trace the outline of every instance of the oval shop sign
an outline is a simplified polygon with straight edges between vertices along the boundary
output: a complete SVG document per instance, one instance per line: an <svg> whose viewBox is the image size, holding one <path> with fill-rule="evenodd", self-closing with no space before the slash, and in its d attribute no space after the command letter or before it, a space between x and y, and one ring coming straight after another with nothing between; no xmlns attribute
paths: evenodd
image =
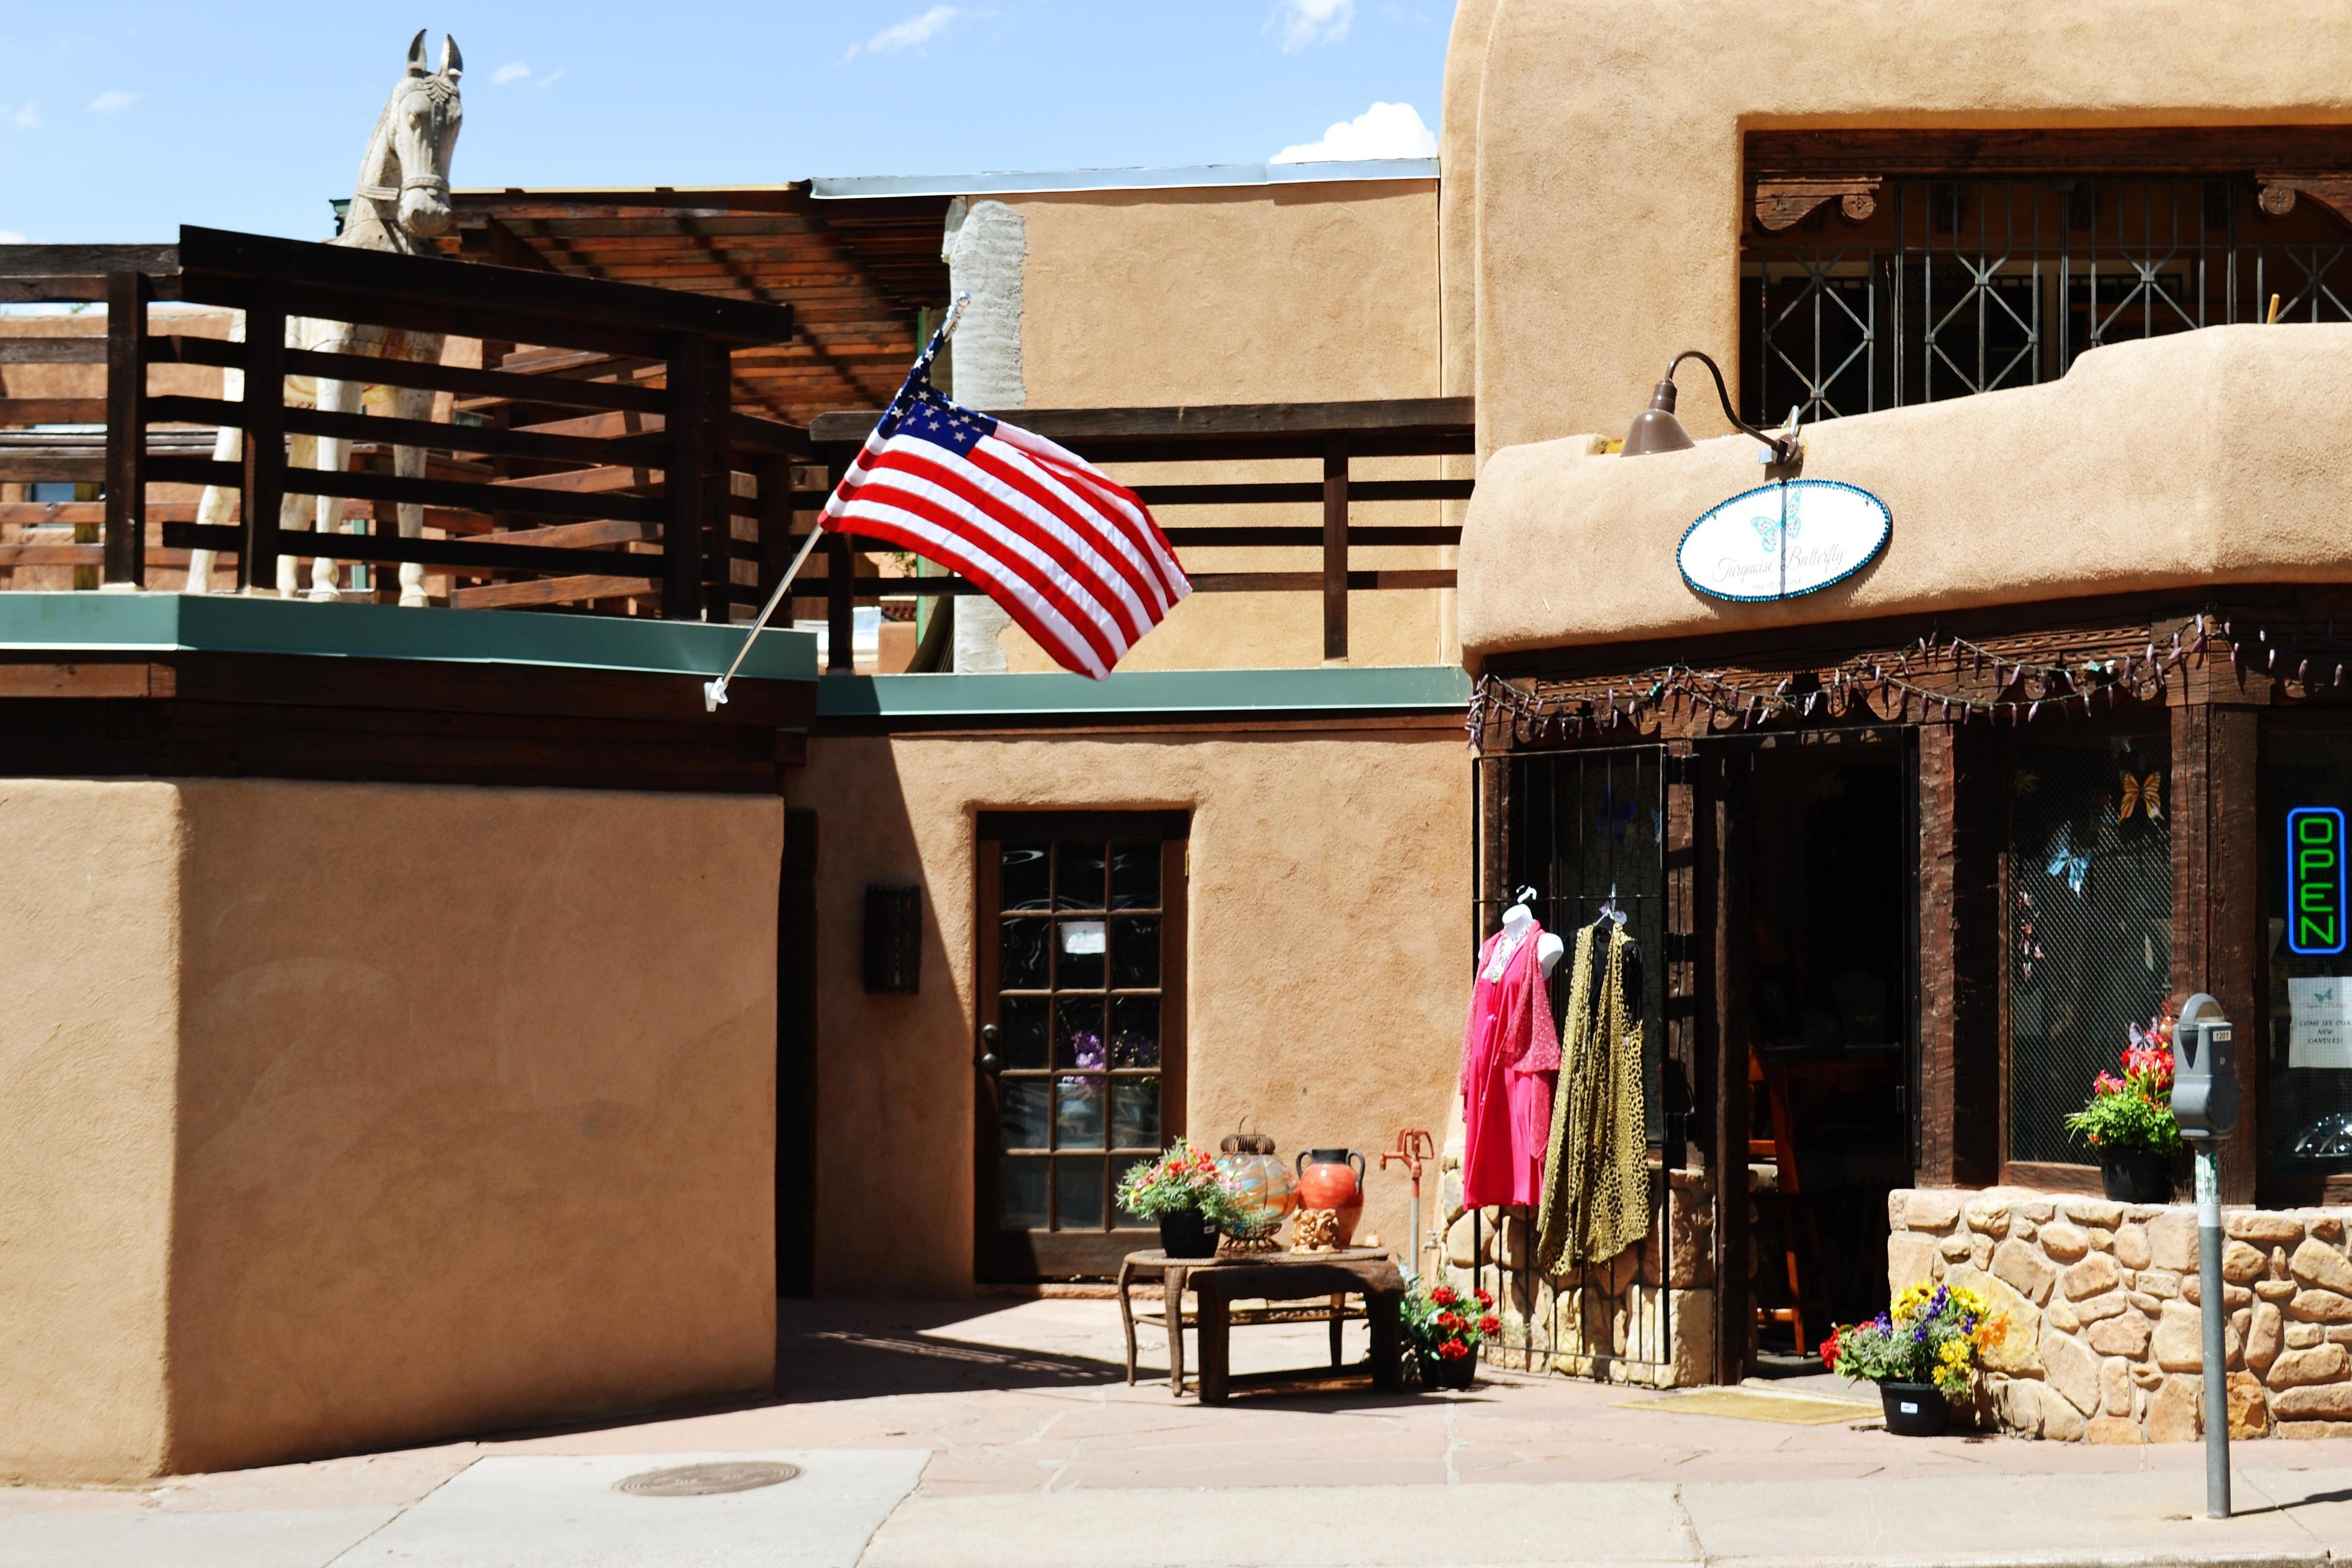
<svg viewBox="0 0 2352 1568"><path fill-rule="evenodd" d="M1873 494L1836 480L1797 479L1763 486L1727 500L1704 513L1681 537L1677 564L1694 591L1727 600L1766 601L1790 598L1820 591L1858 572L1884 551L1891 533L1891 513L1885 503Z"/></svg>

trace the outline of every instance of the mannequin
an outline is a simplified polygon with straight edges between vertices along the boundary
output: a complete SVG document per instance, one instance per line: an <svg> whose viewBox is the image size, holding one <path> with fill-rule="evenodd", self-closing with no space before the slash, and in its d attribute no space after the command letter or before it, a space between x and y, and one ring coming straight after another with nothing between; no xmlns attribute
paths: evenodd
<svg viewBox="0 0 2352 1568"><path fill-rule="evenodd" d="M1532 886L1517 889L1515 902L1504 912L1500 932L1501 938L1486 967L1486 979L1499 981L1511 955L1517 951L1535 920L1528 904L1538 896ZM1564 939L1548 930L1541 932L1535 952L1543 974L1549 979L1565 951Z"/></svg>

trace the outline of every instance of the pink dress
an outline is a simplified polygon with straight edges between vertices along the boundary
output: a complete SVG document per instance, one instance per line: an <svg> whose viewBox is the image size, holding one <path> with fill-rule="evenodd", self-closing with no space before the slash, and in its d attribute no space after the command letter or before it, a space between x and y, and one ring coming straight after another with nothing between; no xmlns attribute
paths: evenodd
<svg viewBox="0 0 2352 1568"><path fill-rule="evenodd" d="M1536 954L1543 928L1532 924L1505 962L1499 979L1486 978L1503 933L1498 932L1481 948L1465 1038L1460 1079L1465 1109L1464 1203L1468 1208L1540 1202L1560 1052L1545 974Z"/></svg>

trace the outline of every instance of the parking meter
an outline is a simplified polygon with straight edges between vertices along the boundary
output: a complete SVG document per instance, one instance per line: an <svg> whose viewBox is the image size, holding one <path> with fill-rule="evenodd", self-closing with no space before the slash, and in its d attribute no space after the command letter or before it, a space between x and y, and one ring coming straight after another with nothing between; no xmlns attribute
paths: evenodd
<svg viewBox="0 0 2352 1568"><path fill-rule="evenodd" d="M2175 1068L2171 1105L2184 1138L2193 1142L2200 1240L2200 1306L2209 1515L2224 1520L2231 1514L2226 1381L2226 1291L2221 1288L2222 1222L2219 1194L2217 1139L2235 1127L2240 1109L2235 1076L2233 1030L2214 996L2200 992L2188 999L2175 1026L2172 1042Z"/></svg>
<svg viewBox="0 0 2352 1568"><path fill-rule="evenodd" d="M2240 1110L2234 1059L2233 1026L2222 1016L2220 1004L2209 994L2198 993L2186 1003L2174 1029L2172 1045L2175 1065L2171 1105L2184 1138L2201 1142L2226 1133L2235 1126Z"/></svg>

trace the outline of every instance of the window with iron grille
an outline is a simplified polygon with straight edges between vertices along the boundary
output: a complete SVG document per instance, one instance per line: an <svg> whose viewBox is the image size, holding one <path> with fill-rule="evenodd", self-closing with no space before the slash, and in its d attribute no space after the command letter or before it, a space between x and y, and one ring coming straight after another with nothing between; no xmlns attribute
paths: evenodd
<svg viewBox="0 0 2352 1568"><path fill-rule="evenodd" d="M1777 424L1794 405L1806 422L2056 380L2089 348L2212 325L2263 321L2276 294L2283 321L2352 321L2352 228L2316 201L2302 201L2280 217L2264 211L2250 175L2189 177L1900 180L1887 183L1867 218L1850 222L1832 201L1780 234L1751 233L1742 251L1741 398L1748 419Z"/></svg>
<svg viewBox="0 0 2352 1568"><path fill-rule="evenodd" d="M2168 742L2162 733L2022 742L2011 752L2007 902L2008 1153L2011 1162L2092 1163L2094 1153L2065 1131L2063 1119L2086 1102L2097 1073L2118 1067L2131 1024L2147 1025L2168 994L2173 892L2168 797Z"/></svg>

